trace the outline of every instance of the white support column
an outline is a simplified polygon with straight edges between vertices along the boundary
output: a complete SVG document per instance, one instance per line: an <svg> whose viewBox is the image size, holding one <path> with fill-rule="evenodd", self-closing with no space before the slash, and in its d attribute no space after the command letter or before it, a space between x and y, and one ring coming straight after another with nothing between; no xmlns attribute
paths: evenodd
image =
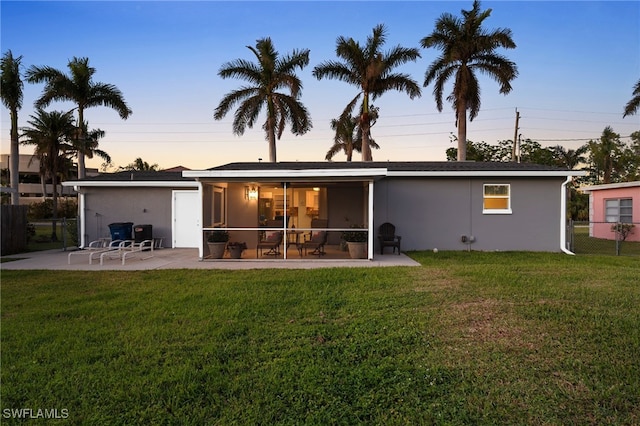
<svg viewBox="0 0 640 426"><path fill-rule="evenodd" d="M368 259L373 261L374 253L374 204L373 200L374 196L374 181L370 179L368 187L368 250Z"/></svg>
<svg viewBox="0 0 640 426"><path fill-rule="evenodd" d="M78 198L79 200L78 205L80 225L79 229L80 235L80 248L85 248L86 244L86 225L85 202L85 196L84 191L76 187L75 189L78 193Z"/></svg>
<svg viewBox="0 0 640 426"><path fill-rule="evenodd" d="M287 191L288 187L287 182L283 182L283 203L284 201L283 218L283 243L284 250L283 259L285 260L287 259L288 245L288 236L287 232L288 218L288 206Z"/></svg>
<svg viewBox="0 0 640 426"><path fill-rule="evenodd" d="M197 226L200 237L198 240L199 259L203 261L204 255L204 247L203 220L204 216L203 209L203 186L202 182L198 180L198 194L199 206L197 206L200 212ZM226 207L226 201L225 204Z"/></svg>

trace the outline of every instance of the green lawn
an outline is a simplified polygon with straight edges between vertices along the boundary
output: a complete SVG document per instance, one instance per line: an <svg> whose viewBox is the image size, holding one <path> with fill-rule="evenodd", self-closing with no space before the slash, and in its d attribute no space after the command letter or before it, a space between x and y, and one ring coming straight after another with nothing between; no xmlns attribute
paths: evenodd
<svg viewBox="0 0 640 426"><path fill-rule="evenodd" d="M555 424L639 424L640 418L640 263L637 258L528 253L422 252L410 254L424 266L415 268L358 268L248 271L192 270L120 272L2 271L2 337L1 407L2 424L10 424L6 410L19 408L68 410L65 424L319 424Z"/></svg>

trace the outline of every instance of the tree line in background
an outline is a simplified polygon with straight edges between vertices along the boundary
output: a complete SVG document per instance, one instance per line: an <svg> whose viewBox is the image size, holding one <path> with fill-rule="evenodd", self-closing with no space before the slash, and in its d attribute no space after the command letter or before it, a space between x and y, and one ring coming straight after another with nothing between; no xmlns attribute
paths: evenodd
<svg viewBox="0 0 640 426"><path fill-rule="evenodd" d="M482 26L492 9L480 10L480 2L475 0L471 10L461 10L461 18L445 12L436 20L433 32L420 41L421 47L438 49L440 54L425 72L423 87L432 86L437 108L442 111L445 84L452 79L453 88L446 98L456 112L457 148L447 149L447 160L504 161L521 161L572 168L583 166L589 172L585 182L602 183L638 179L638 132L633 133L631 145L625 145L610 127L605 128L601 137L575 150L567 150L561 146L541 147L539 143L528 139L521 142L519 157L515 159L512 153L513 141L500 141L495 145L469 141L466 136L466 120L472 121L480 111L480 90L477 73L488 75L500 85L499 92L506 95L511 91L511 81L519 75L516 64L497 52L497 48L512 49L516 47L509 29L500 28L489 31ZM20 71L22 56L14 57L10 49L2 56L2 102L10 110L11 124L10 184L12 189L12 204L18 204L18 164L20 143L34 145L34 157L40 159L42 180L50 179L54 184L54 206L56 202L56 182L66 177L75 157L78 162L78 178L85 177L85 157L100 156L109 165L111 160L107 153L98 148L99 140L106 135L102 129L90 130L84 115L85 109L98 106L110 107L126 120L132 112L119 89L114 85L92 81L96 70L90 66L88 58L74 58L68 62L69 75L48 66L31 66L26 73L28 83L46 83L42 95L35 103L36 111L20 134L17 125L18 111L22 108L23 86ZM361 152L363 161L372 161L371 148L380 148L371 135L371 129L382 112L372 103L387 91L400 91L413 99L421 96L420 85L408 75L395 71L397 67L421 57L418 49L399 46L383 51L387 33L384 25L377 25L364 44L340 35L336 41L336 60L327 60L316 66L311 74L318 79L335 79L357 87L356 95L330 125L335 134L334 141L325 158L329 161L342 150L350 162L354 152ZM255 47L247 46L258 62L237 59L222 65L217 74L222 78L239 78L249 83L224 96L214 111L214 119L219 120L235 108L232 130L239 135L255 125L264 110L266 118L263 126L269 146L269 161L276 162L276 142L289 124L293 135L303 135L312 128L311 116L301 101L302 83L295 72L309 65L309 49L302 49L280 56L269 37L257 40ZM640 79L634 88L632 100L625 106L623 116L636 114L640 103ZM77 107L67 112L43 110L54 101L72 101ZM139 158L119 170L158 170L157 164L150 165Z"/></svg>
<svg viewBox="0 0 640 426"><path fill-rule="evenodd" d="M614 132L611 127L607 126L599 139L591 140L576 149L568 149L560 145L544 147L538 142L530 139L521 140L519 144L519 152L516 159L513 158L513 140L507 140L499 141L494 145L483 142L475 142L467 140L467 160L490 162L504 162L515 161L560 167L572 170L583 170L587 172L586 176L576 180L581 184L600 184L635 181L640 180L640 131L633 132L630 136L630 142L626 143L621 140L620 134ZM455 161L457 148L450 148L446 151L447 161Z"/></svg>

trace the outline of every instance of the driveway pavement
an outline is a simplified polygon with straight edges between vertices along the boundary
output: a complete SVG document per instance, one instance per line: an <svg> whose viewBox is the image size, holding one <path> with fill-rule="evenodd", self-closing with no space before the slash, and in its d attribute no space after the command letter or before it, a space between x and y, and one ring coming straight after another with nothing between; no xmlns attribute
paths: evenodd
<svg viewBox="0 0 640 426"><path fill-rule="evenodd" d="M148 257L150 252L141 252L132 257L127 259L125 265L118 259L105 259L102 266L98 258L89 265L89 256L87 251L63 251L58 249L7 256L3 258L21 259L0 264L0 270L88 270L92 271L115 270L189 269L306 269L336 267L375 267L398 266L419 266L419 264L404 254L399 255L395 254L375 255L373 260L321 259L303 260L296 259L280 260L267 259L253 260L234 260L230 259L214 260L199 260L197 249L170 249L166 248L153 251L153 257Z"/></svg>

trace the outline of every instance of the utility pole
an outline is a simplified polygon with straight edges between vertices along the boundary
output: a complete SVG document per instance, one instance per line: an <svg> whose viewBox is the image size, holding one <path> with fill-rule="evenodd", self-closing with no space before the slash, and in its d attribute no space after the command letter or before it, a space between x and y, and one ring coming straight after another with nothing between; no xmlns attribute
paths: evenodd
<svg viewBox="0 0 640 426"><path fill-rule="evenodd" d="M513 142L512 156L512 160L510 161L516 162L517 160L517 144L519 125L519 121L520 115L517 109L518 108L515 109L516 113L515 128Z"/></svg>

